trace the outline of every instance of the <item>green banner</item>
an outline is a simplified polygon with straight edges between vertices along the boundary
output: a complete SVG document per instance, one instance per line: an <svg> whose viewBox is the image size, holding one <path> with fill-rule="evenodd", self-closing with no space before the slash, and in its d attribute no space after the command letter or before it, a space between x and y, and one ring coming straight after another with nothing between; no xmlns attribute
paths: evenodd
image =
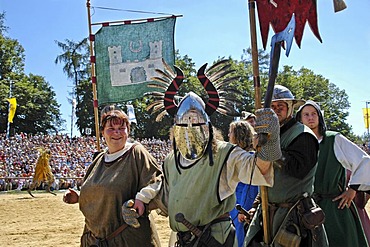
<svg viewBox="0 0 370 247"><path fill-rule="evenodd" d="M153 88L146 87L151 78L159 75L155 72L155 68L163 70L162 58L172 67L174 64L174 31L176 18L167 18L161 20L129 24L106 26L101 27L95 35L94 48L96 60L95 72L96 70L98 105L121 102L143 97L144 93L149 91L153 91Z"/></svg>

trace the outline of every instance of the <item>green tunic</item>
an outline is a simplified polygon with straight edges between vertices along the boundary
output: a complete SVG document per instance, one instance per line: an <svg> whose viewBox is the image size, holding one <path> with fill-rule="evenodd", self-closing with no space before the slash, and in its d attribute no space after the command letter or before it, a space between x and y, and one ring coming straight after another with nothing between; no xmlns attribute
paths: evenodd
<svg viewBox="0 0 370 247"><path fill-rule="evenodd" d="M130 199L134 199L137 193L141 189L149 184L153 177L159 174L159 169L156 164L155 160L142 145L138 144L133 146L124 154L116 160L108 163L104 161L103 155L99 155L91 165L91 172L86 176L80 192L79 203L80 209L85 217L85 226L83 235L81 238L81 246L86 247L95 243L95 238L104 239L112 233L124 223L121 213L121 208L124 202ZM130 247L135 246L160 246L160 243L154 222L146 215L139 218L141 226L136 229L129 226L117 236L103 245L104 246Z"/></svg>
<svg viewBox="0 0 370 247"><path fill-rule="evenodd" d="M310 170L310 171L302 180L289 175L282 169L275 165L274 174L274 186L268 189L268 202L275 204L289 203L294 204L302 197L304 193L308 193L308 195L312 195L316 166ZM297 122L289 129L282 134L280 139L282 151L289 146L292 141L304 132L308 132L314 135L310 129L302 124ZM262 215L261 205L260 205L249 227L245 240L245 246L249 246L252 240L258 232L262 231L261 224L262 218L261 213ZM277 208L272 217L272 239L274 238L283 222L290 208L288 207L277 207ZM321 225L316 231L316 241L309 243L311 241L301 242L301 246L313 246L322 247L327 246L327 241L324 229ZM297 216L297 210L294 208L287 219L287 222L293 222L298 225ZM273 242L275 247L281 246L277 242Z"/></svg>
<svg viewBox="0 0 370 247"><path fill-rule="evenodd" d="M171 152L167 157L164 164L164 171L166 179L169 183L168 212L171 229L177 232L183 231L184 232L189 230L181 223L176 222L175 217L176 213L182 213L189 222L196 226L204 226L224 214L231 211L235 207L236 198L234 194L221 202L218 187L222 169L226 164L227 157L233 149L234 145L224 142L218 142L217 151L214 155L214 165L210 167L208 154L204 156L190 167L182 168L180 174L176 168L175 161L174 152ZM224 222L218 223L211 226L211 230L212 234L220 243L224 243L228 235L231 228L231 220ZM234 241L234 246L237 246L236 241Z"/></svg>
<svg viewBox="0 0 370 247"><path fill-rule="evenodd" d="M346 170L337 159L334 152L334 144L335 136L339 133L331 131L326 131L325 135L320 144L320 152L318 161L318 165L316 173L315 188L315 195L317 194L318 199L316 200L320 206L324 211L326 216L324 225L326 230L330 246L341 247L357 247L355 246L362 247L368 246L358 214L355 206L352 203L351 208L338 209L338 201L332 202L333 198L341 194L345 190L346 182Z"/></svg>

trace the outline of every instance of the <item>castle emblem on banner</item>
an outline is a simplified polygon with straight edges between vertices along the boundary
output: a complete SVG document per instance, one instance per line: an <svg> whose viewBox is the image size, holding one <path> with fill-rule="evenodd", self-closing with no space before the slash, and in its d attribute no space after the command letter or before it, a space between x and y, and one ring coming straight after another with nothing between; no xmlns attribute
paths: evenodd
<svg viewBox="0 0 370 247"><path fill-rule="evenodd" d="M122 51L121 46L112 46L108 47L110 73L111 81L111 86L123 86L138 83L142 83L149 80L156 75L155 69L157 68L163 69L162 56L162 40L158 41L150 42L149 43L150 50L148 58L140 61L138 60L130 61L132 60L127 60L123 61L122 55ZM142 42L138 41L139 48L133 49L132 43L130 43L130 52L141 52Z"/></svg>
<svg viewBox="0 0 370 247"><path fill-rule="evenodd" d="M146 21L141 20L137 22L133 21L125 21L124 24L115 24L103 23L101 27L93 37L94 41L93 43L96 79L97 96L99 106L112 103L128 101L141 98L150 90L147 86L157 74L154 70L158 69L163 70L163 59L170 65L168 66L173 66L175 62L174 31L176 18L172 17L157 20L149 19Z"/></svg>

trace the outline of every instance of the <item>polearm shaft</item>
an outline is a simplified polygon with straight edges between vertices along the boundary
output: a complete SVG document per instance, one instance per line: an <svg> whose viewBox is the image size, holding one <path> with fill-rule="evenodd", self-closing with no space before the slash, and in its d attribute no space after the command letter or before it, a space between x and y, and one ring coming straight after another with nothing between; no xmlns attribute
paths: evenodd
<svg viewBox="0 0 370 247"><path fill-rule="evenodd" d="M249 15L250 23L251 46L252 54L253 77L255 93L255 109L261 109L261 90L259 73L258 50L257 45L256 24L255 9L256 7L255 0L248 0ZM271 237L269 225L268 202L268 197L267 190L266 186L260 186L261 204L262 209L264 240L265 244L269 244L271 240Z"/></svg>
<svg viewBox="0 0 370 247"><path fill-rule="evenodd" d="M250 25L251 45L252 59L253 77L255 93L255 108L257 109L261 108L261 99L260 82L259 71L258 52L257 43L256 28L255 9L256 3L255 5L255 0L250 0L248 1L249 13Z"/></svg>

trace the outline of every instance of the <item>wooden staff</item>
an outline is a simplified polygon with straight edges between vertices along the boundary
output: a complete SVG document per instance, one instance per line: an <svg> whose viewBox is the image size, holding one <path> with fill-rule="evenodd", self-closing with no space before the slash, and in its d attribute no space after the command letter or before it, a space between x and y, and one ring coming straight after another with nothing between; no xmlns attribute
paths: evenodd
<svg viewBox="0 0 370 247"><path fill-rule="evenodd" d="M87 0L86 6L87 8L88 22L89 34L90 48L90 52L91 60L90 58L91 64L91 73L92 83L93 97L94 113L95 123L96 139L97 151L100 151L100 138L99 127L98 106L97 94L96 85L95 62L91 61L94 56L94 52L93 48L91 20L90 9L90 0Z"/></svg>
<svg viewBox="0 0 370 247"><path fill-rule="evenodd" d="M259 73L258 50L257 46L256 27L255 9L256 7L255 0L248 0L249 15L250 23L251 46L252 54L253 78L255 93L255 109L261 109L261 90ZM260 186L261 203L262 209L264 240L265 244L269 244L271 241L271 235L269 225L268 201L267 186Z"/></svg>

